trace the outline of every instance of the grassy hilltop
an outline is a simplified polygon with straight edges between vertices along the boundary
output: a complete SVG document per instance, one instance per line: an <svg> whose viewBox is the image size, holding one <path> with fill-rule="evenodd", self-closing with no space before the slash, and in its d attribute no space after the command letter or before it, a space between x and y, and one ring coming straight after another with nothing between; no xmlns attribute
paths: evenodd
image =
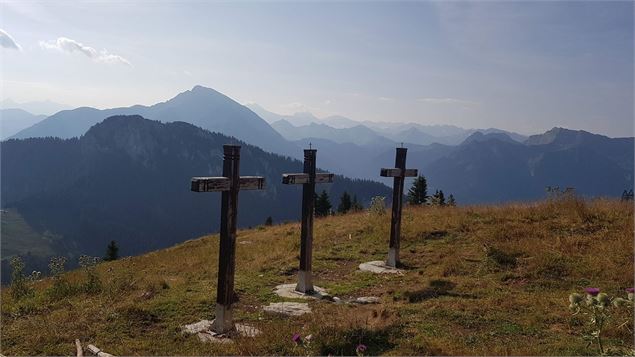
<svg viewBox="0 0 635 357"><path fill-rule="evenodd" d="M563 355L596 354L595 346L588 347L580 335L586 320L568 311L568 295L589 286L598 287L613 295L623 296L624 288L633 286L633 204L602 200L591 201L571 200L512 205L452 208L404 208L401 257L407 269L403 275L374 275L356 270L359 263L384 259L388 244L390 214L379 217L361 213L318 219L315 223L314 254L315 283L342 299L363 296L380 296L381 304L360 306L319 301L309 302L314 313L292 318L263 314L262 306L281 300L271 290L278 284L295 282L299 250L299 222L239 231L237 248L236 291L240 301L235 305L235 319L259 327L264 333L255 339L237 339L235 344L202 344L196 336L181 335L180 326L213 317L217 268L218 235L208 236L144 255L97 265L102 290L90 293L77 288L87 280L86 272L78 269L62 276L69 286L59 295L51 294L52 278L33 282L34 295L15 301L9 287L2 290L1 354L9 355L74 355L76 338L116 355L200 355L204 354L281 355L354 355L357 343L368 345L366 354L417 355L504 355ZM624 326L606 329L606 345L633 348L631 315ZM290 337L295 333L314 336L309 346L295 346Z"/></svg>

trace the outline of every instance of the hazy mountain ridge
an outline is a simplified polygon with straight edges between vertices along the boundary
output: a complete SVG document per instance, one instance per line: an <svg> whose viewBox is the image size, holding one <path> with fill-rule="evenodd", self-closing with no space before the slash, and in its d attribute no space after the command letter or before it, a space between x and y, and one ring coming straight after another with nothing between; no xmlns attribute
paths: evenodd
<svg viewBox="0 0 635 357"><path fill-rule="evenodd" d="M235 137L262 148L267 151L295 157L299 157L298 148L288 142L255 113L224 95L212 89L196 85L193 89L179 94L170 100L150 106L135 105L131 107L107 109L103 110L86 107L63 111L51 116L39 123L16 134L12 138L45 137L50 136L64 138L78 137L87 132L90 127L108 117L116 115L140 115L147 118L164 122L177 121L183 121L203 128L212 131Z"/></svg>
<svg viewBox="0 0 635 357"><path fill-rule="evenodd" d="M16 102L9 98L0 102L0 108L5 109L20 109L26 111L35 115L40 115L49 116L60 111L64 110L71 109L71 107L67 105L54 102L49 100L39 101L32 101L21 103Z"/></svg>
<svg viewBox="0 0 635 357"><path fill-rule="evenodd" d="M45 119L46 115L36 115L22 109L14 108L7 109L0 109L0 140L3 140L17 133L22 130L31 126Z"/></svg>
<svg viewBox="0 0 635 357"><path fill-rule="evenodd" d="M586 196L619 196L624 189L632 188L633 176L633 138L620 138L614 139L581 131L576 131L560 128L554 128L546 133L544 137L532 137L528 144L517 143L509 138L491 134L479 136L480 140L467 140L455 150L451 151L445 156L426 166L425 171L433 186L442 183L442 188L454 194L461 203L480 203L528 200L534 200L545 196L545 186L574 187L577 193Z"/></svg>

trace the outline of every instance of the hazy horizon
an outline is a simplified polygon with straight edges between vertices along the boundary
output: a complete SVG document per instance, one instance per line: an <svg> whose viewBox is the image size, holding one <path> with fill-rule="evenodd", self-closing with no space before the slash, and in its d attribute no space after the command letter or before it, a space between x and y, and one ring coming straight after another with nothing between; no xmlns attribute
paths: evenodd
<svg viewBox="0 0 635 357"><path fill-rule="evenodd" d="M321 3L125 3L11 2L1 3L2 86L0 98L23 102L49 100L74 107L85 106L108 108L162 102L198 84L212 88L241 103L255 103L272 112L286 114L308 111L319 117L339 115L359 121L414 122L425 125L454 125L465 128L498 128L530 135L558 127L585 130L614 137L633 136L633 4L629 2L511 2Z"/></svg>

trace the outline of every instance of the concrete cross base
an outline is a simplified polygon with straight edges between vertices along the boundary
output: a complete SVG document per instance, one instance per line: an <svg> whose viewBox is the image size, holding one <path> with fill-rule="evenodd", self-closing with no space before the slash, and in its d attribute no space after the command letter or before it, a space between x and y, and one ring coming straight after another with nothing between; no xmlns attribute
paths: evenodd
<svg viewBox="0 0 635 357"><path fill-rule="evenodd" d="M311 309L307 303L287 302L282 302L278 303L271 303L263 308L264 311L270 313L276 313L285 315L290 316L299 316L307 313L311 313Z"/></svg>
<svg viewBox="0 0 635 357"><path fill-rule="evenodd" d="M214 323L214 320L203 320L196 323L185 325L182 329L184 333L192 334L196 334L201 342L224 343L233 343L232 339L239 336L244 337L254 337L260 335L261 331L251 326L236 323L233 329L227 333L221 334L212 331L212 327Z"/></svg>
<svg viewBox="0 0 635 357"><path fill-rule="evenodd" d="M386 265L386 262L382 261L373 261L369 262L363 263L359 265L359 270L366 271L379 274L384 273L393 273L391 274L403 273L403 270L393 267Z"/></svg>
<svg viewBox="0 0 635 357"><path fill-rule="evenodd" d="M276 286L274 292L279 296L285 298L313 299L327 299L330 297L325 289L316 286L312 287L315 289L312 292L304 293L296 291L296 284L283 284Z"/></svg>

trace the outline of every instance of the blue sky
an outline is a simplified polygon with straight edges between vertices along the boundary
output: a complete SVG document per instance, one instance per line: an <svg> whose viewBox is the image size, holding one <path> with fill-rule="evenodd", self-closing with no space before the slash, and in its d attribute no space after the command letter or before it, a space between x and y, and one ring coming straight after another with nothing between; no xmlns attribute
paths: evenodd
<svg viewBox="0 0 635 357"><path fill-rule="evenodd" d="M209 86L242 103L255 102L272 111L283 113L310 111L320 116L340 114L357 120L390 121L410 121L425 124L450 124L472 128L496 127L526 133L542 132L556 125L618 136L633 135L633 2L625 2L375 2L285 2L57 2L1 2L2 99L10 98L19 102L48 99L74 106L114 107L161 102L197 84Z"/></svg>

